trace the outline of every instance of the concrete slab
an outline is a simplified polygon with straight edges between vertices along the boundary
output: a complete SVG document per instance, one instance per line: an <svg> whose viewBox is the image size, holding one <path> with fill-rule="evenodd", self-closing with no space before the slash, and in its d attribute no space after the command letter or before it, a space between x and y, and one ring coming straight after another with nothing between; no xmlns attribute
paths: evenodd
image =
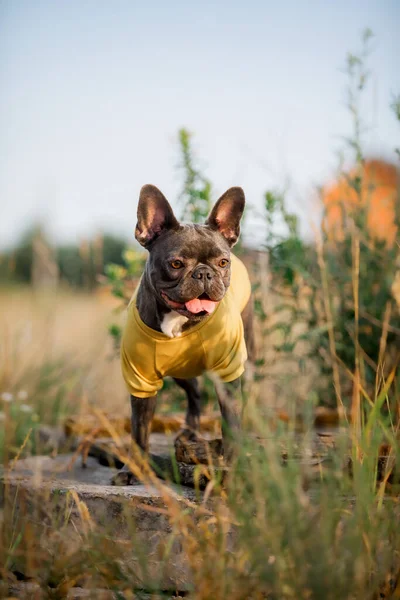
<svg viewBox="0 0 400 600"><path fill-rule="evenodd" d="M165 594L146 593L142 591L134 592L130 591L126 593L122 592L117 593L104 589L86 589L77 587L69 588L66 596L66 600L156 600L176 600L183 599L183 596L174 594L170 596ZM36 583L28 582L16 582L7 586L9 600L45 600L55 590L43 589ZM6 585L3 590L0 586L0 593L6 589ZM6 591L3 596L6 597Z"/></svg>
<svg viewBox="0 0 400 600"><path fill-rule="evenodd" d="M127 558L131 571L137 574L137 585L143 588L157 580L164 589L186 590L191 580L190 571L178 537L173 540L171 553L165 558L163 553L172 529L166 509L169 502L175 502L178 509L187 509L198 499L195 490L163 482L156 486L139 483L131 486L117 487L110 485L110 479L117 469L101 465L95 457L88 457L86 468L82 468L80 459L72 461L74 454L70 453L53 458L45 456L33 457L18 461L10 472L0 474L0 487L2 502L9 501L13 506L13 517L16 521L26 519L40 526L45 541L46 533L60 528L60 519L63 527L63 538L69 551L80 544L82 532L88 528L112 539L114 543L123 545L134 536L132 547L138 546L140 556L134 556L131 550ZM141 568L145 556L146 572ZM81 502L86 506L83 512Z"/></svg>

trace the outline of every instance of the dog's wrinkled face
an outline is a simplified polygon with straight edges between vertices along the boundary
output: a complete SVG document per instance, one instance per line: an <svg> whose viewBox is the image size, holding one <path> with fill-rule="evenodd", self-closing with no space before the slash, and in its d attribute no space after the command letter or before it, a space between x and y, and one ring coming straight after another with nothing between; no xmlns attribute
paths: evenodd
<svg viewBox="0 0 400 600"><path fill-rule="evenodd" d="M193 225L183 225L179 229L167 232L156 241L150 252L148 271L157 295L167 306L180 314L189 318L205 316L213 311L222 299L229 284L230 276L230 253L229 246L224 240L221 235L211 230L207 226Z"/></svg>
<svg viewBox="0 0 400 600"><path fill-rule="evenodd" d="M136 239L149 250L150 254L146 269L153 289L158 299L166 308L177 312L191 321L198 321L212 313L224 296L230 281L230 249L238 239L240 228L240 221L245 203L243 191L239 188L230 188L217 202L204 225L178 223L168 202L159 190L153 186L147 185L142 188L138 208L138 222L136 228Z"/></svg>

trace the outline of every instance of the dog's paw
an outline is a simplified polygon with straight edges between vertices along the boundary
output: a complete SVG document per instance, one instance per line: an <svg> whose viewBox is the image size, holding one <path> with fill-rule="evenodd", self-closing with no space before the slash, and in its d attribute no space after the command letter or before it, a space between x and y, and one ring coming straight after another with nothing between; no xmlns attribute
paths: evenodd
<svg viewBox="0 0 400 600"><path fill-rule="evenodd" d="M137 479L128 469L124 467L117 473L113 477L111 481L111 484L115 486L125 486L132 485L136 483Z"/></svg>
<svg viewBox="0 0 400 600"><path fill-rule="evenodd" d="M188 428L181 428L178 432L175 438L175 440L181 439L184 440L193 442L198 440L201 436L198 432L192 429Z"/></svg>

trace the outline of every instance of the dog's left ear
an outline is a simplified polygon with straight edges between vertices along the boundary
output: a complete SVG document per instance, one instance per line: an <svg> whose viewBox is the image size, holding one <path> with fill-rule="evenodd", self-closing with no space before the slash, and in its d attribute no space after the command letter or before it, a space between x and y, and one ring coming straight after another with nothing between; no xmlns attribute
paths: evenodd
<svg viewBox="0 0 400 600"><path fill-rule="evenodd" d="M245 196L242 187L232 187L223 194L216 203L210 213L206 221L206 225L212 229L220 232L227 241L231 247L237 242L240 232L240 221L243 214L245 203Z"/></svg>

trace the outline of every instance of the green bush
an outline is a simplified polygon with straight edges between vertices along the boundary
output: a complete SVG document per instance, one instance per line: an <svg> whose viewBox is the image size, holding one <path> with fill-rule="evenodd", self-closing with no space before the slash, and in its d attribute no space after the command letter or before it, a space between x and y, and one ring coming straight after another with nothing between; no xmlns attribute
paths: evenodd
<svg viewBox="0 0 400 600"><path fill-rule="evenodd" d="M359 112L360 98L368 80L366 62L370 32L366 31L363 37L363 49L358 57L349 53L347 61L348 87L348 107L353 119L353 135L346 140L356 167L350 172L342 170L342 177L347 183L348 195L357 198L357 209L349 211L350 197L341 198L341 214L338 225L342 236L334 240L329 234L329 228L322 227L316 245L307 244L300 235L296 216L287 211L284 194L269 191L265 195L265 212L269 230L266 246L268 252L272 283L283 299L273 311L274 324L265 330L266 335L279 329L282 338L275 348L284 357L293 359L298 342L307 342L306 349L298 360L312 359L324 377L318 379L315 388L321 403L333 404L342 400L349 405L353 390L353 375L356 370L366 391L373 396L374 389L397 363L390 360L390 352L399 346L400 316L392 294L392 286L398 267L399 246L378 239L368 225L369 202L361 197L367 187L373 194L374 190L368 179L362 144L362 124ZM278 222L286 224L286 233L277 236L274 225ZM400 201L398 201L394 224L400 228ZM385 357L381 355L383 342L387 349ZM305 325L299 334L298 323Z"/></svg>

